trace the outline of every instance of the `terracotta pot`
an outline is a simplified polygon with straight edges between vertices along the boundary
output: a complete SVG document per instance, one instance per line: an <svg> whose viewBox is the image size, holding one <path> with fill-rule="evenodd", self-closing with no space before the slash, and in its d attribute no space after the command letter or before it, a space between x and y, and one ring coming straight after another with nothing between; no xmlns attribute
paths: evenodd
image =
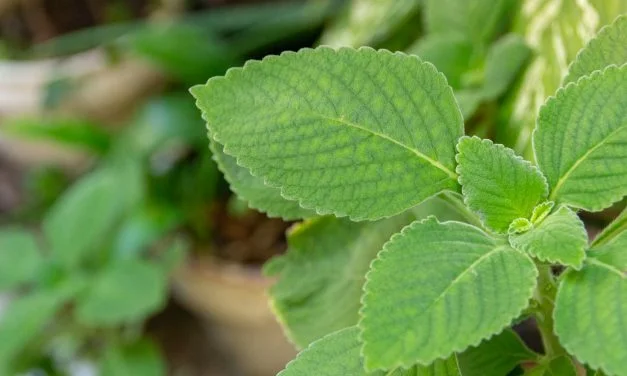
<svg viewBox="0 0 627 376"><path fill-rule="evenodd" d="M296 354L296 350L286 339L269 306L266 291L274 281L263 276L259 268L218 262L210 258L200 258L189 262L176 273L174 279L175 296L184 304L203 318L209 335L215 339L220 347L225 349L232 361L237 375L254 376L275 376Z"/></svg>

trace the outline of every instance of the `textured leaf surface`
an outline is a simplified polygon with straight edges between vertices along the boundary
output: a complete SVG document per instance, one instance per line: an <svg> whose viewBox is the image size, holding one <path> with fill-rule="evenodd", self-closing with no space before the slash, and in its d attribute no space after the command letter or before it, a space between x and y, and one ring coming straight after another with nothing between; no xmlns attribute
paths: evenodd
<svg viewBox="0 0 627 376"><path fill-rule="evenodd" d="M546 197L548 193L546 180L535 166L519 157L510 149L498 144L494 144L489 140L485 140L475 137L463 137L457 145L458 153L457 157L458 165L457 170L465 201L469 208L477 213L488 227L500 232L506 232L511 222L517 218L527 218L531 216L534 207Z"/></svg>
<svg viewBox="0 0 627 376"><path fill-rule="evenodd" d="M627 192L627 65L621 68L610 67L602 72L597 72L560 91L545 104L540 111L537 127L534 133L534 146L538 165L547 177L551 190L550 200L591 211L598 211L621 199Z"/></svg>
<svg viewBox="0 0 627 376"><path fill-rule="evenodd" d="M42 261L42 256L33 234L25 230L17 228L1 228L0 233L0 272L0 291L12 288L22 283L30 281L35 277L35 274Z"/></svg>
<svg viewBox="0 0 627 376"><path fill-rule="evenodd" d="M101 326L114 325L143 319L147 315L153 312L162 306L166 300L167 285L165 277L157 266L137 260L133 260L112 265L94 280L84 295L78 299L76 313L79 321L88 326Z"/></svg>
<svg viewBox="0 0 627 376"><path fill-rule="evenodd" d="M297 201L288 200L281 196L280 189L269 186L264 183L262 178L253 176L247 168L238 165L236 159L223 151L223 146L212 140L209 145L213 153L213 157L229 183L232 191L236 193L239 197L247 201L250 207L266 213L271 217L280 217L286 220L292 220L316 216L314 211L305 209L300 206Z"/></svg>
<svg viewBox="0 0 627 376"><path fill-rule="evenodd" d="M577 372L575 366L570 358L566 356L561 356L551 360L551 361L545 364L540 365L529 372L524 375L531 376L577 376Z"/></svg>
<svg viewBox="0 0 627 376"><path fill-rule="evenodd" d="M362 287L371 261L391 236L415 218L409 214L402 214L392 218L375 222L365 222L357 223L331 217L316 219L299 226L288 235L288 253L272 262L267 269L272 274L278 274L280 278L270 291L273 309L286 329L291 340L300 347L305 347L313 341L327 334L357 324Z"/></svg>
<svg viewBox="0 0 627 376"><path fill-rule="evenodd" d="M250 169L253 175L262 177L267 184L281 188L282 195L289 199L297 199L304 208L314 208L321 214L347 215L356 220L380 218L397 214L446 189L456 189L454 166L454 143L463 133L462 119L451 90L443 76L430 64L420 61L417 57L385 51L319 48L301 50L250 62L242 69L231 69L226 76L212 79L204 86L195 86L192 91L214 138L223 145L226 153L236 157L239 164Z"/></svg>
<svg viewBox="0 0 627 376"><path fill-rule="evenodd" d="M627 63L627 49L624 47L627 40L627 16L624 15L619 17L610 25L603 27L599 32L580 52L569 68L569 72L564 81L564 85L570 82L574 82L581 77L591 74L594 70L601 70L608 66L613 64L619 66Z"/></svg>
<svg viewBox="0 0 627 376"><path fill-rule="evenodd" d="M500 376L507 375L519 364L524 361L536 360L539 356L527 347L513 330L509 329L505 329L502 333L482 342L479 346L470 348L458 355L459 366L462 371L463 376Z"/></svg>
<svg viewBox="0 0 627 376"><path fill-rule="evenodd" d="M580 269L586 256L585 250L588 244L587 233L582 222L579 218L576 213L566 207L561 207L554 213L545 218L539 225L524 233L511 235L509 239L511 245L515 248L528 253L542 261L546 261L552 263L556 263Z"/></svg>
<svg viewBox="0 0 627 376"><path fill-rule="evenodd" d="M290 362L278 376L336 376L340 375L361 376L461 376L455 356L442 360L438 360L429 366L414 366L408 369L399 369L388 372L378 371L369 372L364 369L363 362L360 354L359 329L355 327L350 327L328 335L312 344L300 353L296 359Z"/></svg>
<svg viewBox="0 0 627 376"><path fill-rule="evenodd" d="M121 375L146 376L162 376L166 374L165 365L160 353L156 346L151 342L146 339L136 343L120 346L111 346L106 350L100 365L100 374L103 376L117 376Z"/></svg>
<svg viewBox="0 0 627 376"><path fill-rule="evenodd" d="M625 320L627 309L627 234L624 234L610 242L589 252L590 257L580 272L570 271L564 278L558 290L554 315L555 319L555 331L564 347L579 360L588 364L595 369L601 368L609 374L622 375L627 368L627 353L623 350L627 348L627 324Z"/></svg>
<svg viewBox="0 0 627 376"><path fill-rule="evenodd" d="M407 367L416 363L425 364L478 344L481 340L499 332L515 318L527 306L534 287L537 271L532 261L525 255L503 244L499 244L479 229L459 222L439 223L432 218L421 222L414 222L389 241L372 265L364 289L362 319L359 325L362 329L363 351L368 369L389 369L400 366Z"/></svg>

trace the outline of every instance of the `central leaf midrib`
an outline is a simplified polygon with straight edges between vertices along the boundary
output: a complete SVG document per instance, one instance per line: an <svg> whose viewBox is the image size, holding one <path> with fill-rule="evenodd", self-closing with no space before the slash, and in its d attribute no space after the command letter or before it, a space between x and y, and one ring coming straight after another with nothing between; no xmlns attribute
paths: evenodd
<svg viewBox="0 0 627 376"><path fill-rule="evenodd" d="M321 118L339 123L371 134L377 137L379 137L395 144L409 151L428 162L428 163L444 172L455 181L457 181L458 175L438 161L433 159L416 149L402 143L384 134L372 130L346 120L345 119L328 116L320 114L312 113L312 115L317 116Z"/></svg>

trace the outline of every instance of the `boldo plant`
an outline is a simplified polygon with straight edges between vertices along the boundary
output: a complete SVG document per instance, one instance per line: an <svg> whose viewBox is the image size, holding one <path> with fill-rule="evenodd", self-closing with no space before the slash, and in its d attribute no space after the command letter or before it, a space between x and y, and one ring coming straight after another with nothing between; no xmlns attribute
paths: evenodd
<svg viewBox="0 0 627 376"><path fill-rule="evenodd" d="M215 158L235 192L255 208L286 219L307 219L288 233L289 251L266 266L267 274L280 276L272 291L272 305L291 340L303 350L279 375L425 375L504 376L516 371L530 375L627 375L627 209L591 242L577 211L599 211L621 201L627 193L627 64L627 16L606 27L581 51L560 88L540 109L533 137L535 164L516 155L511 149L481 138L465 136L462 114L444 75L416 56L368 48L306 49L250 62L191 90L206 121ZM534 318L544 346L540 355L525 346L511 326L528 318Z"/></svg>

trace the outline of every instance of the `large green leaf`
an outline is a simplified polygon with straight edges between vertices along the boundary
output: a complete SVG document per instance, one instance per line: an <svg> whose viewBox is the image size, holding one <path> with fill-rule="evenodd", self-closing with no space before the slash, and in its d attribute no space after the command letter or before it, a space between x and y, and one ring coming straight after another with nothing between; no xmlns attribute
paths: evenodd
<svg viewBox="0 0 627 376"><path fill-rule="evenodd" d="M508 375L516 366L525 361L530 361L537 360L539 355L530 350L512 329L506 329L501 333L489 339L482 342L479 346L469 348L458 356L459 367L462 371L463 376L499 376Z"/></svg>
<svg viewBox="0 0 627 376"><path fill-rule="evenodd" d="M556 212L550 215L535 227L528 231L521 234L512 234L509 239L511 245L515 248L528 253L542 261L547 261L552 263L556 263L580 269L586 256L585 250L588 244L587 233L582 222L575 212L566 207L560 207Z"/></svg>
<svg viewBox="0 0 627 376"><path fill-rule="evenodd" d="M381 249L390 236L412 221L415 217L408 213L388 219L375 222L364 222L358 223L332 217L326 217L307 222L299 226L288 235L288 251L285 255L273 260L265 269L272 275L280 275L279 281L269 290L273 308L285 327L292 342L301 347L305 347L313 341L328 333L357 324L361 293L366 273L371 261Z"/></svg>
<svg viewBox="0 0 627 376"><path fill-rule="evenodd" d="M347 215L356 220L373 219L395 215L446 189L456 189L454 143L463 133L463 121L452 92L445 79L431 64L425 63L414 56L362 48L358 50L343 48L337 51L323 47L290 52L247 63L244 68L230 70L226 76L212 79L205 85L192 88L193 93L214 138L223 145L226 153L237 157L237 163L250 169L253 175L263 177L265 183L280 188L284 197L298 201L304 208L314 208L321 214Z"/></svg>
<svg viewBox="0 0 627 376"><path fill-rule="evenodd" d="M570 82L574 82L581 77L591 74L594 70L601 70L610 65L614 64L619 66L623 64L627 63L627 50L624 43L627 39L627 16L624 15L619 17L610 25L603 27L599 32L596 37L589 41L585 48L581 50L574 61L569 68L568 74L564 80L564 85Z"/></svg>
<svg viewBox="0 0 627 376"><path fill-rule="evenodd" d="M111 326L143 319L163 306L167 297L167 278L158 266L139 260L129 260L114 264L95 277L92 283L83 295L78 298L76 310L77 319L82 323L89 326Z"/></svg>
<svg viewBox="0 0 627 376"><path fill-rule="evenodd" d="M161 376L166 374L166 367L159 351L155 345L148 340L141 340L138 342L126 345L112 346L107 348L100 364L100 375L105 376L133 375L134 376Z"/></svg>
<svg viewBox="0 0 627 376"><path fill-rule="evenodd" d="M546 176L551 189L550 200L591 211L597 211L607 207L627 194L627 111L627 65L620 68L613 66L601 72L596 72L561 90L541 108L534 136L534 147L538 164Z"/></svg>
<svg viewBox="0 0 627 376"><path fill-rule="evenodd" d="M425 364L478 344L482 340L503 330L528 304L536 283L537 271L532 261L525 255L497 241L475 227L457 222L440 223L432 218L421 222L414 222L389 241L371 266L364 289L362 316L359 325L362 329L363 351L368 369L392 369L396 367L408 367L416 363Z"/></svg>
<svg viewBox="0 0 627 376"><path fill-rule="evenodd" d="M315 212L301 207L297 201L288 200L281 196L280 189L264 184L263 179L264 178L253 176L248 169L237 164L237 159L223 152L223 146L211 139L210 146L215 161L229 183L232 191L241 198L247 201L249 206L257 210L264 212L271 217L280 217L286 220L293 220L315 216Z"/></svg>
<svg viewBox="0 0 627 376"><path fill-rule="evenodd" d="M578 374L576 368L574 364L570 358L566 356L562 356L555 358L544 364L541 364L525 374L525 376L577 376Z"/></svg>
<svg viewBox="0 0 627 376"><path fill-rule="evenodd" d="M627 324L625 320L627 309L627 232L613 240L589 252L590 257L580 272L569 271L564 277L557 293L555 313L555 331L564 347L579 360L588 364L593 368L600 368L609 374L622 375L627 368L627 353L623 350L627 348Z"/></svg>
<svg viewBox="0 0 627 376"><path fill-rule="evenodd" d="M42 257L34 235L24 229L16 228L0 228L0 235L0 274L0 291L12 288L22 283L32 281L42 261Z"/></svg>
<svg viewBox="0 0 627 376"><path fill-rule="evenodd" d="M457 145L458 152L457 159L458 163L457 170L465 201L469 208L476 212L487 226L499 232L506 232L511 222L517 218L527 218L531 216L534 207L547 197L548 191L546 180L537 168L530 163L515 155L514 151L499 144L494 144L489 140L483 140L477 137L462 137Z"/></svg>
<svg viewBox="0 0 627 376"><path fill-rule="evenodd" d="M297 358L289 363L286 367L278 376L336 376L340 375L361 376L461 376L455 356L442 360L438 360L429 366L414 366L407 369L397 369L389 372L377 371L369 372L364 369L360 352L359 331L358 327L349 327L328 335L313 343L299 354Z"/></svg>

